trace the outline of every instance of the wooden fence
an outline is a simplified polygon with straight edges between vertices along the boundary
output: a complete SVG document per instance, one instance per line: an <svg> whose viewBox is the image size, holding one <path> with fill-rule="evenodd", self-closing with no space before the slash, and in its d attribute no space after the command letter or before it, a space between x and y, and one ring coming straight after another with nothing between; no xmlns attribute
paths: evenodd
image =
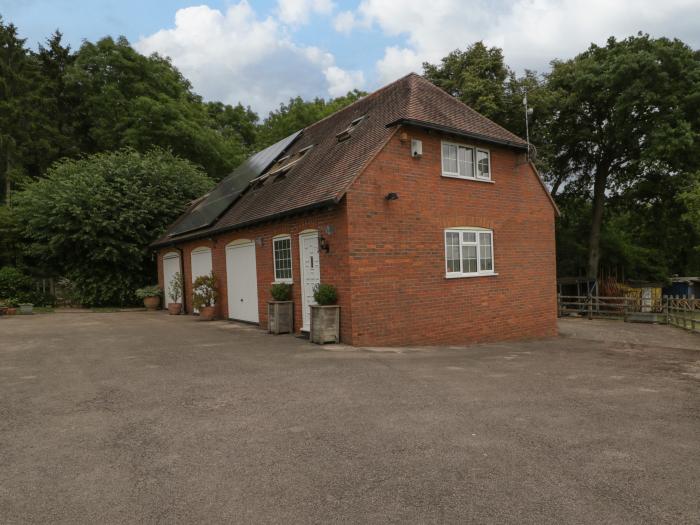
<svg viewBox="0 0 700 525"><path fill-rule="evenodd" d="M695 332L700 334L700 299L681 297L664 297L652 300L644 299L638 296L626 297L608 297L591 295L587 296L572 296L558 295L558 313L559 317L574 315L591 319L596 318L618 319L630 322L646 322L667 324Z"/></svg>

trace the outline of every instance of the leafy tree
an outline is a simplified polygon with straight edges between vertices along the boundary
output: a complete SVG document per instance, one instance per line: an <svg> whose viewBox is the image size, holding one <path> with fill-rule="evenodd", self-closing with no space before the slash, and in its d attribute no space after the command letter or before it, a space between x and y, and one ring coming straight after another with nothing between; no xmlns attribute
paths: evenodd
<svg viewBox="0 0 700 525"><path fill-rule="evenodd" d="M678 40L652 39L645 34L619 41L611 37L605 47L592 46L585 52L566 62L555 62L547 83L556 100L556 110L549 124L550 149L557 154L552 158L551 177L554 186L567 185L567 191L582 194L592 191L592 204L588 243L587 276L597 278L601 254L601 236L605 204L612 196L619 195L645 181L657 180L660 185L669 184L676 177L681 177L697 161L698 135L700 128L700 62L696 53Z"/></svg>
<svg viewBox="0 0 700 525"><path fill-rule="evenodd" d="M49 109L42 94L39 64L34 55L25 46L25 39L20 39L17 34L17 29L13 24L5 25L0 16L0 182L0 189L7 203L11 203L12 186L27 176L35 176L51 162L56 152L52 142L55 130Z"/></svg>
<svg viewBox="0 0 700 525"><path fill-rule="evenodd" d="M204 167L208 174L215 178L221 178L246 156L246 144L236 133L222 133L221 123L214 120L199 96L193 93L190 84L168 60L155 54L147 58L135 51L124 37L115 40L108 37L95 43L85 42L77 53L74 63L68 68L65 77L66 91L77 100L75 108L76 134L81 151L90 153L130 147L144 152L154 145L169 148L181 156Z"/></svg>
<svg viewBox="0 0 700 525"><path fill-rule="evenodd" d="M346 95L327 101L322 98L316 98L312 101L304 101L301 97L291 98L288 104L281 104L279 109L271 112L259 128L258 133L258 149L262 149L319 120L345 107L367 94L363 92L355 90Z"/></svg>
<svg viewBox="0 0 700 525"><path fill-rule="evenodd" d="M498 123L503 123L507 120L506 83L512 73L504 62L502 50L496 47L488 48L480 41L471 45L464 51L458 49L451 52L436 65L427 62L423 64L424 74L430 81L448 93L457 98L477 111Z"/></svg>
<svg viewBox="0 0 700 525"><path fill-rule="evenodd" d="M27 241L27 254L55 274L64 275L74 282L80 302L91 305L133 303L135 290L152 280L153 265L147 245L184 210L186 204L211 189L212 181L198 167L164 150L156 149L143 153L127 149L114 152L97 154L79 159L63 159L49 169L46 178L32 182L16 196L15 216Z"/></svg>

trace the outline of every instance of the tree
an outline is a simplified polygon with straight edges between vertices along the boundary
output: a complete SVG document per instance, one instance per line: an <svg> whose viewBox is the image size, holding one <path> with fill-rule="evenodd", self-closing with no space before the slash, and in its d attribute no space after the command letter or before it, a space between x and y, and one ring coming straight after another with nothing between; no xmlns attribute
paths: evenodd
<svg viewBox="0 0 700 525"><path fill-rule="evenodd" d="M511 70L505 65L502 50L495 47L488 48L480 41L471 45L464 51L456 49L443 58L439 64L434 65L427 62L423 64L425 77L433 83L448 93L457 98L483 115L498 123L503 124L507 121L506 81L511 77Z"/></svg>
<svg viewBox="0 0 700 525"><path fill-rule="evenodd" d="M154 146L169 148L181 156L204 167L208 174L217 179L224 176L246 156L246 144L237 133L222 133L221 123L214 120L200 97L193 93L190 84L168 60L155 54L148 58L136 52L123 37L116 40L105 38L95 43L85 42L77 53L74 63L68 68L65 77L66 91L76 100L74 118L80 150L91 153L116 150L127 146L143 152Z"/></svg>
<svg viewBox="0 0 700 525"><path fill-rule="evenodd" d="M35 56L25 46L25 39L18 38L17 29L13 24L5 25L0 16L0 182L0 191L4 196L6 202L10 205L13 185L27 176L34 176L49 164L56 152L51 139L56 132L49 109L40 89L41 83L39 64Z"/></svg>
<svg viewBox="0 0 700 525"><path fill-rule="evenodd" d="M639 35L619 42L611 37L605 47L592 46L585 52L566 62L553 62L553 68L547 80L556 100L556 110L549 123L550 149L557 154L552 158L550 180L556 188L566 184L570 191L593 191L588 244L587 276L597 278L601 254L601 235L605 203L614 195L619 195L645 180L658 179L661 184L668 184L671 179L682 176L697 161L698 135L700 128L700 64L697 54L680 41Z"/></svg>
<svg viewBox="0 0 700 525"><path fill-rule="evenodd" d="M82 303L92 305L113 304L128 304L134 301L134 291L153 279L153 266L148 246L184 209L187 203L200 196L211 188L213 182L198 167L164 150L156 149L143 153L128 149L115 152L97 154L79 159L62 159L49 168L46 178L32 182L16 195L15 218L27 243L27 255L53 274L64 275L73 281Z"/></svg>
<svg viewBox="0 0 700 525"><path fill-rule="evenodd" d="M281 104L279 109L271 112L259 128L258 133L258 149L262 149L319 120L345 107L367 94L363 92L355 90L346 95L327 101L322 98L316 98L311 101L304 101L301 97L291 98L288 104Z"/></svg>

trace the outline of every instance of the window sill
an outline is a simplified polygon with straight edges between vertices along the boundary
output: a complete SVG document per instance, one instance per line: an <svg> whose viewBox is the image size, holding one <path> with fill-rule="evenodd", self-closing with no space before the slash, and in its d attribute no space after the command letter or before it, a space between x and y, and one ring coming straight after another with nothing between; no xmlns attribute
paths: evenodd
<svg viewBox="0 0 700 525"><path fill-rule="evenodd" d="M494 184L496 182L491 179L474 178L468 177L463 177L455 175L448 174L442 173L441 177L468 181L487 183Z"/></svg>
<svg viewBox="0 0 700 525"><path fill-rule="evenodd" d="M278 284L293 284L293 280L291 279L277 279L272 282L271 285Z"/></svg>
<svg viewBox="0 0 700 525"><path fill-rule="evenodd" d="M484 273L464 274L454 274L450 275L450 274L445 275L445 279L453 279L468 278L485 277L494 276L498 276L499 274L495 272L482 272Z"/></svg>

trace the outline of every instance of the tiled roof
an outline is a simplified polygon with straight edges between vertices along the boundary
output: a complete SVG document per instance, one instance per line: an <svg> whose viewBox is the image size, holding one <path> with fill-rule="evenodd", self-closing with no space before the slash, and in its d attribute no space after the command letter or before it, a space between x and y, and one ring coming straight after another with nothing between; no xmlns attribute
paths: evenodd
<svg viewBox="0 0 700 525"><path fill-rule="evenodd" d="M304 129L302 133L283 155L289 155L289 162L298 159L300 150L312 146L283 176L271 175L257 184L252 184L211 226L192 232L175 236L164 235L152 244L156 246L204 236L321 205L338 202L368 161L378 153L395 130L395 125L403 122L434 128L519 148L526 148L526 142L478 113L415 73L411 73ZM347 139L339 141L338 136L358 117L364 117L350 133ZM277 169L274 164L267 172Z"/></svg>

